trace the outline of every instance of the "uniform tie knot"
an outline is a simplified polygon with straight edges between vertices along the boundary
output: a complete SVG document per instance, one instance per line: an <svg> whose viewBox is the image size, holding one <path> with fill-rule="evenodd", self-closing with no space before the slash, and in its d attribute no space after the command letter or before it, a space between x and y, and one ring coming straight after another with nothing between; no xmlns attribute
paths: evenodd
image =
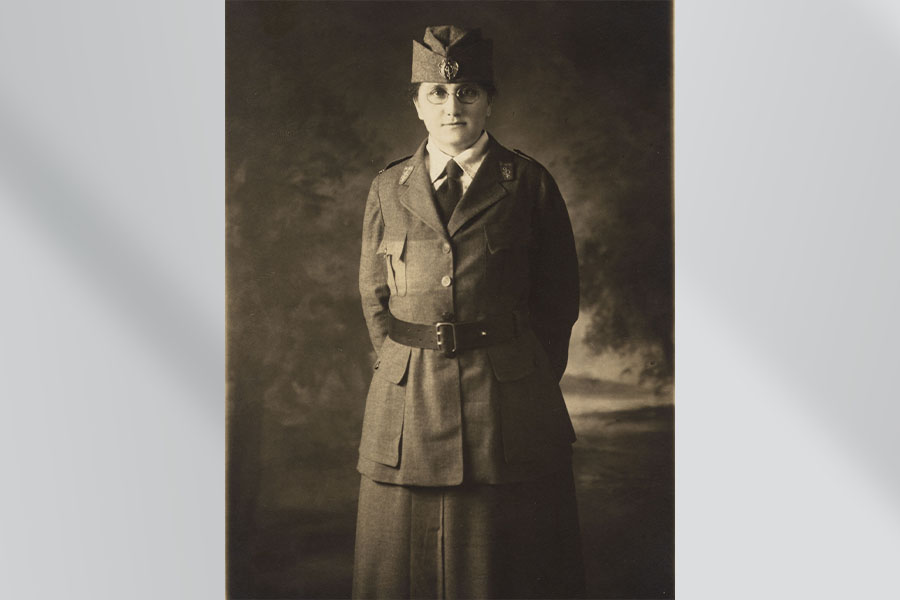
<svg viewBox="0 0 900 600"><path fill-rule="evenodd" d="M462 168L452 159L446 163L444 171L450 179L459 180L463 172Z"/></svg>

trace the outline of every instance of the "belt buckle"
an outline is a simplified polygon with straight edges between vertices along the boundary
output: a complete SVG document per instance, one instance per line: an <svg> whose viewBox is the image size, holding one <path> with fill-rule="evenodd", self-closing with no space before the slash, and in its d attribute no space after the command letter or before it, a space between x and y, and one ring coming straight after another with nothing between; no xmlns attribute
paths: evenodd
<svg viewBox="0 0 900 600"><path fill-rule="evenodd" d="M442 350L444 356L448 358L452 358L456 356L457 348L457 337L455 328L456 324L451 322L436 322L435 327L438 347ZM445 332L449 329L452 335L452 346L448 347L447 341L445 338L446 334Z"/></svg>

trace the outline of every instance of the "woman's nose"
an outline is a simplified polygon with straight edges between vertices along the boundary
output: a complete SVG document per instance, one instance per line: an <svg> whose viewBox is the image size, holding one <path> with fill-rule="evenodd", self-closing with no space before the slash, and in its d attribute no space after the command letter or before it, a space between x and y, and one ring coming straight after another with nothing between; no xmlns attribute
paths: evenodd
<svg viewBox="0 0 900 600"><path fill-rule="evenodd" d="M448 115L456 115L461 113L462 104L459 100L455 94L450 94L444 106L445 110Z"/></svg>

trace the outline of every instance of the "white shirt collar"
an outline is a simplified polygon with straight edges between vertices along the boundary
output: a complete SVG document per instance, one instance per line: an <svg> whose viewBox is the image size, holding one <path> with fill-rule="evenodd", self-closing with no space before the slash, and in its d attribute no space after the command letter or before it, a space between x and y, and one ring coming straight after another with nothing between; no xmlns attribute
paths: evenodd
<svg viewBox="0 0 900 600"><path fill-rule="evenodd" d="M455 156L451 156L440 150L430 137L426 145L429 161L429 171L432 184L440 179L448 161L453 159L470 179L473 179L485 156L489 137L484 130L478 140L471 146Z"/></svg>

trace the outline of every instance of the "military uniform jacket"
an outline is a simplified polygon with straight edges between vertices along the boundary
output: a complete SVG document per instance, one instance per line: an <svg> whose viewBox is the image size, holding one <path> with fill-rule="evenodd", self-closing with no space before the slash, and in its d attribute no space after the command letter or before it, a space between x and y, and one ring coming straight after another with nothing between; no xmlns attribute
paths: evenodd
<svg viewBox="0 0 900 600"><path fill-rule="evenodd" d="M577 260L572 230L565 204L551 175L534 160L503 147L491 137L484 160L445 228L439 217L426 163L424 141L413 156L384 169L373 181L365 208L359 281L362 305L371 340L378 356L367 398L359 454L358 471L374 480L403 485L442 486L472 483L501 483L534 479L567 465L575 435L558 384L566 365L569 334L578 314L579 293ZM408 322L431 324L453 317L458 323L511 314L516 314L518 337L502 344L467 350L450 359L439 351L405 346L388 337L389 314Z"/></svg>

